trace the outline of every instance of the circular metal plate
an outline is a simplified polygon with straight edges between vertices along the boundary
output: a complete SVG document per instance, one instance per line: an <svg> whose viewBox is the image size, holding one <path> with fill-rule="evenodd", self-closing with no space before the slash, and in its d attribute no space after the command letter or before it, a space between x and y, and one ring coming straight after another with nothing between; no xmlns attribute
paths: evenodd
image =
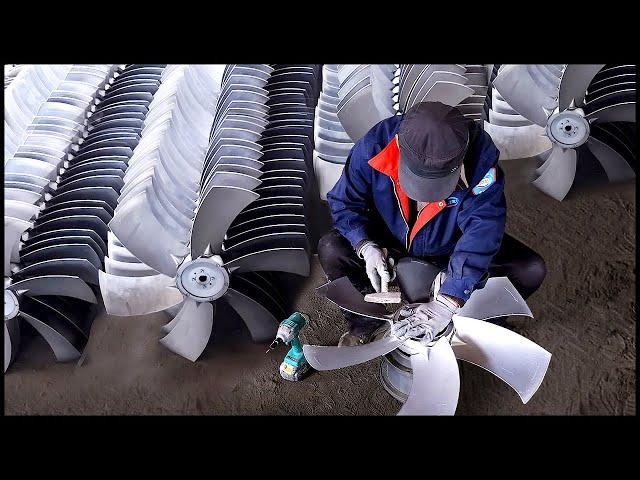
<svg viewBox="0 0 640 480"><path fill-rule="evenodd" d="M19 312L19 303L17 297L12 291L4 289L4 313L5 321L9 320L17 316Z"/></svg>
<svg viewBox="0 0 640 480"><path fill-rule="evenodd" d="M584 116L584 112L580 109L574 109L554 114L549 120L547 126L547 134L551 141L565 148L576 148L583 144L588 140L590 133L590 128L589 123Z"/></svg>
<svg viewBox="0 0 640 480"><path fill-rule="evenodd" d="M229 286L229 276L227 270L212 258L205 258L201 257L193 261L183 263L178 270L176 284L178 289L186 296L200 302L212 301L221 297L227 290Z"/></svg>

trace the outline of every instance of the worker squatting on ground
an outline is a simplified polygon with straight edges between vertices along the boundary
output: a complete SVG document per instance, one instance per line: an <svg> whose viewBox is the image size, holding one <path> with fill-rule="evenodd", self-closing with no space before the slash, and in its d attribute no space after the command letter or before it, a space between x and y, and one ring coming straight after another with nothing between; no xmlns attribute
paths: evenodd
<svg viewBox="0 0 640 480"><path fill-rule="evenodd" d="M466 119L457 108L437 103L419 103L402 115L389 118L375 125L352 149L340 179L327 196L335 228L320 240L318 250L320 262L329 280L347 276L363 294L388 290L392 269L388 258L398 259L407 256L428 260L446 270L439 294L434 301L419 306L412 315L394 325L394 334L401 337L412 337L424 334L432 337L447 326L455 313L476 289L482 288L489 276L507 276L525 299L538 289L546 274L545 262L536 252L505 233L506 203L504 192L504 175L498 164L499 152L480 124ZM339 345L350 346L368 342L381 323L345 312L348 330L341 338Z"/></svg>

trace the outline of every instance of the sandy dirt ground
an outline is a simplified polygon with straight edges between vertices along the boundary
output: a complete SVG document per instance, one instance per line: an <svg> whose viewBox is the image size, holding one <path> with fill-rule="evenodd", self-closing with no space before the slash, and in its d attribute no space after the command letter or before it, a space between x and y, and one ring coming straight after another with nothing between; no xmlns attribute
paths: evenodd
<svg viewBox="0 0 640 480"><path fill-rule="evenodd" d="M635 185L616 187L603 193L589 194L559 203L516 181L509 182L511 166L507 164L508 231L542 254L550 271L542 288L528 301L536 319L512 320L515 330L543 346L553 354L549 371L539 391L526 406L504 382L469 364L461 364L461 392L458 415L635 415ZM282 381L277 370L285 351L284 347L266 356L266 346L253 344L234 318L219 324L213 339L199 361L194 364L169 352L158 343L160 326L167 321L163 314L119 319L102 314L95 320L83 364L56 364L44 343L35 339L23 347L20 356L5 376L5 413L10 415L31 414L193 414L394 415L401 405L384 391L377 378L378 361L334 372L315 373L300 383ZM313 319L302 338L309 343L336 344L343 327L339 310L314 294L313 288L324 282L323 272L314 258L311 277L305 279L292 308L309 313Z"/></svg>

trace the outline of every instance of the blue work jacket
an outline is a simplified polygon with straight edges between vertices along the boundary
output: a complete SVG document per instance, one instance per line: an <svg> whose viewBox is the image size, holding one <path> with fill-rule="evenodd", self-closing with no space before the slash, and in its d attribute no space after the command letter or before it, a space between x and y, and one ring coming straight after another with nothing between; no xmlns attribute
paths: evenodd
<svg viewBox="0 0 640 480"><path fill-rule="evenodd" d="M327 196L335 227L355 248L364 240L372 240L379 236L376 231L380 226L380 216L393 237L414 257L430 257L449 256L447 277L439 292L467 300L474 290L484 286L489 265L500 247L505 228L506 214L506 202L504 194L504 175L498 164L499 152L488 134L477 124L472 124L469 148L465 158L461 182L449 198L427 204L419 213L413 226L408 224L410 200L400 186L398 173L399 153L397 134L403 116L394 116L379 123L353 146L341 177ZM377 210L377 215L372 215L372 206Z"/></svg>

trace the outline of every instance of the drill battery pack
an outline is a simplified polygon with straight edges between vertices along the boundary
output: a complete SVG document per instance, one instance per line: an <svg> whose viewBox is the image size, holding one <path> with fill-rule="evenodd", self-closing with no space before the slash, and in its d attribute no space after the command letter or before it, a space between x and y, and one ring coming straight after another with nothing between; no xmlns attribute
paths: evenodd
<svg viewBox="0 0 640 480"><path fill-rule="evenodd" d="M279 371L283 379L290 381L300 381L307 375L310 370L310 365L306 362L299 366L293 365L285 361L281 363Z"/></svg>

